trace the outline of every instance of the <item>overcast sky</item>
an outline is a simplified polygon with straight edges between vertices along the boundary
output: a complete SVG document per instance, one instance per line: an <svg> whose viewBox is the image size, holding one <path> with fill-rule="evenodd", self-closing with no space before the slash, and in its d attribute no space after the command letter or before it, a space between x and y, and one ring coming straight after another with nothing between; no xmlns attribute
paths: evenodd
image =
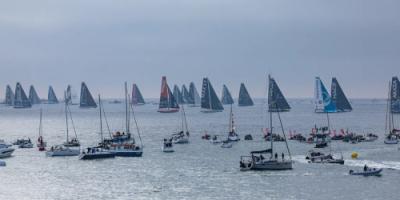
<svg viewBox="0 0 400 200"><path fill-rule="evenodd" d="M59 97L68 84L72 84L79 91L80 82L85 81L94 94L100 93L107 97L123 97L123 81L137 82L145 98L159 96L162 75L166 75L171 88L175 83L181 85L194 81L200 91L202 77L208 76L219 95L224 82L237 98L240 83L244 82L253 98L265 96L265 80L268 73L273 75L287 97L312 97L314 88L314 77L319 75L330 89L330 78L335 75L350 98L386 97L388 81L395 75L400 75L400 1L378 0L291 0L150 0L89 0L77 1L71 0L25 1L13 0L0 2L0 97L3 97L6 84L11 84L13 89L17 81L21 81L26 91L32 83L42 98L47 97L47 88L51 83Z"/></svg>

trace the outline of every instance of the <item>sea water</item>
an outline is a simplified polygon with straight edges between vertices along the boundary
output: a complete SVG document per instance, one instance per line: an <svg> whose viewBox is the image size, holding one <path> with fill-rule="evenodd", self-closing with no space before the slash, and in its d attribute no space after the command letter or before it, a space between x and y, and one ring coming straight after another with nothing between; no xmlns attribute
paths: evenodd
<svg viewBox="0 0 400 200"><path fill-rule="evenodd" d="M313 149L313 145L289 140L289 146L294 163L291 171L274 171L240 172L239 167L240 155L248 155L250 151L269 148L269 143L264 141L262 130L269 124L263 100L256 100L254 107L233 107L236 130L243 139L228 150L200 138L205 133L219 135L222 139L227 136L229 121L229 107L225 107L225 111L218 113L201 113L199 107L185 107L190 133L190 144L174 145L175 153L162 153L162 140L181 129L181 113L165 114L157 113L157 105L148 104L134 108L144 148L143 158L121 158L87 161L80 160L76 157L46 157L44 152L39 152L37 148L16 150L11 158L6 158L7 166L0 168L0 200L19 199L100 199L257 199L399 199L398 189L400 181L400 152L397 145L384 145L383 140L385 129L386 101L382 100L353 100L354 112L329 115L330 126L338 131L344 129L361 134L374 133L380 135L376 142L355 144L333 141L330 149L337 155L344 154L345 165L310 164L304 159L307 152ZM43 136L49 146L63 143L66 139L64 108L62 104L56 105L36 105L29 109L15 109L4 106L0 106L0 138L10 143L19 138L29 137L32 141L36 141L38 134L40 108L43 108ZM308 135L314 126L327 126L327 114L314 114L312 101L308 99L295 99L290 101L292 112L280 113L287 136L290 131ZM100 141L99 118L98 109L81 109L77 106L71 106L75 129L83 148L95 145ZM103 132L105 137L109 137L109 131L125 130L124 104L109 104L104 102L107 121L103 123ZM382 177L360 177L347 175L350 169L361 170L364 164L384 169ZM277 153L285 152L285 157L289 158L284 143L274 143ZM281 133L278 117L274 115L274 130ZM140 143L133 121L130 129L135 135L136 142ZM243 136L251 133L254 141L244 141ZM357 152L360 157L355 160L351 159L351 152ZM74 135L74 130L70 126L70 135ZM400 117L396 116L395 120L399 122Z"/></svg>

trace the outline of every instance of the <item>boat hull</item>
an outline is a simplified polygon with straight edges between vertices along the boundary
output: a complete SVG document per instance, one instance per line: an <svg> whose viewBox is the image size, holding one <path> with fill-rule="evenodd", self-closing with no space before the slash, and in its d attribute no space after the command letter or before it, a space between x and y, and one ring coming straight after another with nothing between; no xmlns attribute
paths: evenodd
<svg viewBox="0 0 400 200"><path fill-rule="evenodd" d="M161 113L175 113L179 111L179 109L159 109L158 112Z"/></svg>
<svg viewBox="0 0 400 200"><path fill-rule="evenodd" d="M268 161L261 163L257 163L253 164L253 165L250 169L250 170L263 171L272 170L270 171L281 170L291 170L293 169L291 161Z"/></svg>
<svg viewBox="0 0 400 200"><path fill-rule="evenodd" d="M91 160L100 159L115 158L116 154L112 152L95 152L97 153L81 154L79 157L80 160Z"/></svg>
<svg viewBox="0 0 400 200"><path fill-rule="evenodd" d="M142 157L143 151L110 151L112 152L116 155L114 156L121 157Z"/></svg>
<svg viewBox="0 0 400 200"><path fill-rule="evenodd" d="M8 147L9 148L4 148L0 149L0 158L4 158L11 157L12 153L16 150L14 148Z"/></svg>

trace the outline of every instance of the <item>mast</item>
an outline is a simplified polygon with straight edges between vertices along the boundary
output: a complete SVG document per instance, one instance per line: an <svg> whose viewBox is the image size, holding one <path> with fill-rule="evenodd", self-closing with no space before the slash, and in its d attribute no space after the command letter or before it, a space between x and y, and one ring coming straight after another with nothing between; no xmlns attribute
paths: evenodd
<svg viewBox="0 0 400 200"><path fill-rule="evenodd" d="M130 133L130 127L129 127L130 125L129 120L130 122L129 117L129 112L128 101L128 97L127 82L125 82L125 107L126 111L125 109L126 113L125 111L126 115L126 132L127 134Z"/></svg>
<svg viewBox="0 0 400 200"><path fill-rule="evenodd" d="M103 139L103 135L102 120L102 105L101 101L100 94L98 95L99 103L99 108L100 124L100 128L101 142L105 141Z"/></svg>
<svg viewBox="0 0 400 200"><path fill-rule="evenodd" d="M67 105L68 107L68 103L66 100L65 105L65 114L66 130L66 141L68 144L69 140L69 132L68 117L68 109ZM66 93L65 94L66 96Z"/></svg>
<svg viewBox="0 0 400 200"><path fill-rule="evenodd" d="M40 118L39 131L39 136L42 136L42 107L40 110Z"/></svg>

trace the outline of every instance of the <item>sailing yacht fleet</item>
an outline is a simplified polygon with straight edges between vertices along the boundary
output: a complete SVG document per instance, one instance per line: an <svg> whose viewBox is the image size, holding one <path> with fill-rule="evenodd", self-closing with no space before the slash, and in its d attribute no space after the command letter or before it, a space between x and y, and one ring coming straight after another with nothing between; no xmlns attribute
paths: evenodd
<svg viewBox="0 0 400 200"><path fill-rule="evenodd" d="M135 106L145 105L146 103L137 84L132 84L131 94L128 93L128 84L124 84L125 92L125 129L111 133L100 94L96 103L85 82L81 82L80 102L69 84L64 94L65 133L65 142L48 148L43 133L43 113L40 109L39 131L37 145L39 151L45 151L48 157L77 156L82 160L104 159L118 157L141 157L143 153L143 147L140 130L135 115ZM158 113L180 113L180 120L178 132L168 133L169 137L163 139L161 148L163 152L170 153L174 152L174 145L189 143L190 134L185 107L200 107L202 113L212 113L225 111L224 105L229 107L229 123L227 136L225 140L219 140L216 134L211 140L213 144L221 144L221 148L232 148L234 144L241 140L236 130L233 105L235 102L227 86L223 84L221 100L217 95L208 77L203 79L200 97L193 82L188 87L175 85L172 92L167 82L167 78L163 76L161 80L161 89L158 109ZM250 151L249 155L240 157L240 171L257 170L293 170L293 162L288 140L285 132L284 121L281 117L281 113L289 112L291 108L274 78L268 75L268 103L266 109L268 113L268 127L266 135L267 144L265 149ZM345 164L339 146L333 148L330 140L339 140L337 136L331 137L332 129L329 116L335 113L342 113L351 112L353 109L337 79L333 76L330 94L321 79L316 76L315 81L314 101L315 107L314 112L321 114L321 118L326 118L326 125L319 127L315 126L309 138L295 136L312 143L316 146L307 153L306 158L310 163ZM92 133L99 136L97 145L83 148L79 142L70 107L76 105L83 109L98 109L99 117L99 134ZM60 103L52 86L49 86L47 100L41 100L33 85L29 87L29 96L24 91L21 84L17 83L14 91L7 84L4 104L17 108L28 108L38 104L56 104ZM394 114L400 113L400 83L397 77L393 77L389 85L386 118L386 129L385 144L398 144L400 137L400 130L394 126ZM241 83L237 103L239 107L253 106L254 103L245 85ZM10 157L15 150L12 146L0 139L0 158ZM22 148L30 148L31 143L30 139L20 139L17 144ZM285 151L278 152L277 148L278 142L285 142ZM136 138L131 130L132 118L135 126ZM374 141L378 137L372 134L367 137ZM103 122L107 124L108 134L104 130ZM334 154L334 149L340 153L339 159ZM202 138L211 139L210 135L206 134ZM329 153L321 151L329 147ZM344 141L345 136L339 138Z"/></svg>

